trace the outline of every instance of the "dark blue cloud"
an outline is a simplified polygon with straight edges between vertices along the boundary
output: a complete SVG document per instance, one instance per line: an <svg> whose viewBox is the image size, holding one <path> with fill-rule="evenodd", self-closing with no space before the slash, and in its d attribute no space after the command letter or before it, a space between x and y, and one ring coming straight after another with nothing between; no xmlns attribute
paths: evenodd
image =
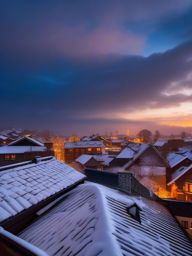
<svg viewBox="0 0 192 256"><path fill-rule="evenodd" d="M188 59L192 57L191 28L191 1L169 0L160 1L148 0L143 5L143 0L133 1L101 1L61 1L25 0L9 1L0 1L0 25L0 107L4 112L1 121L4 126L20 126L30 128L49 128L59 131L70 131L70 127L89 130L88 126L93 127L104 125L110 126L119 122L122 126L128 124L137 125L131 120L126 121L119 119L111 118L112 114L122 111L129 112L147 107L171 106L181 102L190 101L189 97L179 96L165 97L161 92L169 87L171 82L183 80L191 71L192 65ZM103 115L109 116L108 120L104 121ZM163 50L165 53L156 53Z"/></svg>

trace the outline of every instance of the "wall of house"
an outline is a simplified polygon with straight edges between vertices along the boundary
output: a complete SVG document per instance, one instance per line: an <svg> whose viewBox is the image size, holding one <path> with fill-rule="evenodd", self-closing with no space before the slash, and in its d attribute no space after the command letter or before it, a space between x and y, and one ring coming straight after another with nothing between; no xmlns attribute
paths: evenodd
<svg viewBox="0 0 192 256"><path fill-rule="evenodd" d="M44 157L48 156L52 156L54 155L53 151L50 151L46 150L48 151L36 152L28 152L17 154L1 154L0 157L0 166L4 166L6 165L13 164L25 161L28 161L33 159L37 156Z"/></svg>
<svg viewBox="0 0 192 256"><path fill-rule="evenodd" d="M169 193L166 188L167 179L166 178L166 172L167 168L166 165L160 156L151 148L150 148L144 152L139 159L137 159L133 165L127 170L132 173L139 182L152 191L160 197L165 198L169 196Z"/></svg>
<svg viewBox="0 0 192 256"><path fill-rule="evenodd" d="M86 168L91 168L96 169L100 167L102 165L100 163L93 158L91 158L85 165Z"/></svg>
<svg viewBox="0 0 192 256"><path fill-rule="evenodd" d="M90 147L91 148L85 147L87 148L74 148L64 149L64 160L66 163L70 163L74 161L76 160L74 159L76 159L83 154L87 154L92 155L98 154L96 155L102 154L102 148Z"/></svg>

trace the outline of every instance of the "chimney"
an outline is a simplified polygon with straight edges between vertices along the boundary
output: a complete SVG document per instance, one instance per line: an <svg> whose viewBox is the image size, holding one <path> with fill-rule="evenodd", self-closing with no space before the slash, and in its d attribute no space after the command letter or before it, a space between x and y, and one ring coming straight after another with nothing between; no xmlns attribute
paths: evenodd
<svg viewBox="0 0 192 256"><path fill-rule="evenodd" d="M39 156L35 156L33 160L32 159L32 163L36 163L36 164L40 162L41 162L41 157Z"/></svg>

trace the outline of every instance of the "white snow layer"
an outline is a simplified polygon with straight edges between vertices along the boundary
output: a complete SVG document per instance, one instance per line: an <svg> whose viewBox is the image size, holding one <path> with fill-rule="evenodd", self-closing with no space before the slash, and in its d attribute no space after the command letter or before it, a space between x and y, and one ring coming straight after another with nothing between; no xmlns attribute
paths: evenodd
<svg viewBox="0 0 192 256"><path fill-rule="evenodd" d="M65 164L58 161L53 158L53 159L35 164L27 164L23 166L13 168L9 170L0 172L0 222L36 204L54 194L74 184L85 177L84 175L76 171L71 167Z"/></svg>
<svg viewBox="0 0 192 256"><path fill-rule="evenodd" d="M58 205L22 232L20 237L45 251L50 256L54 255L61 256L65 255L94 256L112 256L145 255L150 256L163 255L180 255L187 256L192 255L192 248L190 243L180 229L177 223L166 208L155 202L146 199L129 196L115 190L91 183L87 183L79 186L67 194L66 198ZM136 204L141 208L140 214L141 223L130 216L126 208Z"/></svg>

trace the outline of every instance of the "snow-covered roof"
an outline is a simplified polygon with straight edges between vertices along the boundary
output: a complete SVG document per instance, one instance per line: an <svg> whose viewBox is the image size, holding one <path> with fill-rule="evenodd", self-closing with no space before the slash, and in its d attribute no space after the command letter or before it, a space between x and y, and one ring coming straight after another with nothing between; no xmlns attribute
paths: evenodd
<svg viewBox="0 0 192 256"><path fill-rule="evenodd" d="M167 145L168 140L164 139L158 139L153 145L157 147L161 147L165 145L166 143Z"/></svg>
<svg viewBox="0 0 192 256"><path fill-rule="evenodd" d="M184 156L185 156L190 160L192 161L192 148L182 147L183 148L179 148L178 153L183 155Z"/></svg>
<svg viewBox="0 0 192 256"><path fill-rule="evenodd" d="M189 171L192 171L192 164L188 166L183 166L177 169L172 175L171 180L168 184L169 185L170 185L176 181L186 173Z"/></svg>
<svg viewBox="0 0 192 256"><path fill-rule="evenodd" d="M38 146L44 146L44 144L35 139L28 136L25 136L20 138L16 140L15 140L8 144L11 146L14 145L19 142L23 140L27 140L34 143Z"/></svg>
<svg viewBox="0 0 192 256"><path fill-rule="evenodd" d="M94 148L92 147L97 148L104 148L104 146L103 142L99 141L79 141L77 142L67 142L64 144L64 148L66 149L75 148Z"/></svg>
<svg viewBox="0 0 192 256"><path fill-rule="evenodd" d="M145 143L143 144L137 144L140 145L137 149L139 151L136 151L131 161L130 161L123 166L124 169L126 169L130 167L145 151L146 150L151 146L149 144L145 144Z"/></svg>
<svg viewBox="0 0 192 256"><path fill-rule="evenodd" d="M69 166L56 160L55 158L51 158L51 159L37 163L28 163L19 167L19 164L14 165L7 170L3 171L6 167L7 166L2 167L0 173L0 222L36 204L54 194L76 183L86 177Z"/></svg>
<svg viewBox="0 0 192 256"><path fill-rule="evenodd" d="M127 147L125 148L118 154L116 158L131 159L134 157L135 153L136 152L131 149L132 148Z"/></svg>
<svg viewBox="0 0 192 256"><path fill-rule="evenodd" d="M107 154L103 154L101 155L94 155L94 157L97 161L102 162L102 164L106 165L107 167L110 163L114 158L114 157Z"/></svg>
<svg viewBox="0 0 192 256"><path fill-rule="evenodd" d="M93 158L93 156L92 155L84 154L80 156L75 160L75 161L83 165L87 163L89 160Z"/></svg>
<svg viewBox="0 0 192 256"><path fill-rule="evenodd" d="M169 153L167 156L167 160L168 162L170 167L172 168L176 166L176 165L180 163L184 160L187 159L187 156L182 155L178 153Z"/></svg>
<svg viewBox="0 0 192 256"><path fill-rule="evenodd" d="M39 152L46 151L46 147L42 146L11 146L7 145L5 146L1 146L0 149L0 154L16 154L28 152Z"/></svg>
<svg viewBox="0 0 192 256"><path fill-rule="evenodd" d="M182 231L176 221L165 207L156 202L141 198L126 195L120 192L98 185L91 183L80 185L80 186L68 193L62 201L19 234L19 237L44 251L50 256L55 255L60 256L64 255L95 256L122 256L135 255L140 256L144 255L148 256L165 255L181 255L185 256L192 255L192 248L191 244ZM135 214L134 209L139 210L139 220L133 217Z"/></svg>
<svg viewBox="0 0 192 256"><path fill-rule="evenodd" d="M113 159L114 159L114 157L110 157L112 156L106 154L98 155L92 155L84 154L80 156L75 160L75 161L83 165L85 165L89 160L93 158L94 159L98 162L99 162L104 165L108 166Z"/></svg>
<svg viewBox="0 0 192 256"><path fill-rule="evenodd" d="M0 139L5 140L7 139L7 137L3 135L0 135Z"/></svg>

